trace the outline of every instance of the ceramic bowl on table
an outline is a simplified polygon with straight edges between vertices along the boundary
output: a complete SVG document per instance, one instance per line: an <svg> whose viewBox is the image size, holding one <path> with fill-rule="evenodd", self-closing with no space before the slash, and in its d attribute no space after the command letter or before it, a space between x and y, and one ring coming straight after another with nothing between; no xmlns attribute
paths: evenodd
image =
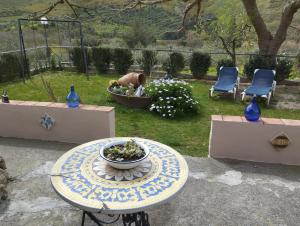
<svg viewBox="0 0 300 226"><path fill-rule="evenodd" d="M107 163L108 164L114 168L119 169L131 169L136 167L142 163L142 161L143 161L147 159L150 152L147 146L143 144L140 142L136 141L133 139L137 145L139 146L144 150L145 154L142 158L134 160L124 161L111 160L104 155L104 151L108 148L118 145L123 145L125 144L132 139L127 139L129 140L124 140L114 141L110 142L102 147L100 150L100 155Z"/></svg>

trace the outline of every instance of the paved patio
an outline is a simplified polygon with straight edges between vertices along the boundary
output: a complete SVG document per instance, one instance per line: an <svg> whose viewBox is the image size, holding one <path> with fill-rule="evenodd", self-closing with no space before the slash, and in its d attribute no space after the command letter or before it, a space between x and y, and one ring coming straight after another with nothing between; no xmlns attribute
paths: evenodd
<svg viewBox="0 0 300 226"><path fill-rule="evenodd" d="M152 226L225 225L300 225L300 167L251 163L236 161L221 161L205 158L186 157L190 170L189 180L183 192L169 204L162 205L148 211L150 215L150 222ZM25 225L32 226L39 225L46 226L51 225L55 226L66 225L71 226L80 225L81 211L72 207L60 199L55 193L50 185L49 174L54 163L66 150L70 149L72 145L59 143L0 138L0 153L6 161L9 173L13 180L8 186L9 200L0 204L0 221L2 226L14 225L12 226ZM94 225L87 221L86 225Z"/></svg>

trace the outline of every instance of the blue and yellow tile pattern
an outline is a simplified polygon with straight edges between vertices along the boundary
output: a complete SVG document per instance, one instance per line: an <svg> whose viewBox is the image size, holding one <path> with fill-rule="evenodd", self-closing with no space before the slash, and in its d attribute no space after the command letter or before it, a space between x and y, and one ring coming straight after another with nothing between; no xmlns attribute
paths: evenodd
<svg viewBox="0 0 300 226"><path fill-rule="evenodd" d="M99 164L99 151L101 147L109 142L123 138L110 138L95 141L76 147L63 155L56 163L52 171L51 182L56 192L65 200L75 206L88 211L97 211L101 210L105 213L128 213L142 211L151 206L166 202L176 195L183 187L187 180L188 174L188 167L184 158L178 152L167 146L150 140L135 138L134 139L147 145L150 150L147 167L144 169L140 169L144 172L131 180L117 180L112 176L106 177L99 173L100 168L95 168L95 165ZM136 172L131 173L136 175Z"/></svg>

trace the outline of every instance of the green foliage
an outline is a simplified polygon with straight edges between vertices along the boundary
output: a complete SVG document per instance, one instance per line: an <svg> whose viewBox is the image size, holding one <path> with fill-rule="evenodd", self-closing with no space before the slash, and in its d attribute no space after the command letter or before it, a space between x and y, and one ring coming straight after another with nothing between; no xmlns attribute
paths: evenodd
<svg viewBox="0 0 300 226"><path fill-rule="evenodd" d="M300 52L298 55L297 53L296 60L296 65L299 70L300 70Z"/></svg>
<svg viewBox="0 0 300 226"><path fill-rule="evenodd" d="M109 48L92 48L92 56L93 62L97 70L97 72L102 73L107 73L107 72L109 69L111 61L111 52Z"/></svg>
<svg viewBox="0 0 300 226"><path fill-rule="evenodd" d="M286 58L278 58L277 61L275 71L276 69L276 81L278 81L279 82L289 78L292 71L293 66L293 62L290 59Z"/></svg>
<svg viewBox="0 0 300 226"><path fill-rule="evenodd" d="M153 68L157 63L158 62L157 57L157 52L149 50L143 50L142 53L142 57L139 61L140 66L143 70L145 75L150 76L152 72Z"/></svg>
<svg viewBox="0 0 300 226"><path fill-rule="evenodd" d="M199 78L203 77L207 72L209 68L211 65L211 58L209 54L197 52L194 52L192 55L190 64L190 68L194 77Z"/></svg>
<svg viewBox="0 0 300 226"><path fill-rule="evenodd" d="M236 49L242 47L243 45L251 42L251 28L248 17L245 12L244 8L241 3L237 3L233 1L223 1L221 6L216 12L209 16L209 15L201 17L197 26L197 32L201 35L207 35L212 44L216 46L225 50L231 58L234 58Z"/></svg>
<svg viewBox="0 0 300 226"><path fill-rule="evenodd" d="M193 98L192 94L192 90L191 86L187 83L183 81L167 80L155 80L146 86L145 93L152 98L153 102L150 108L150 111L154 111L158 113L161 117L166 118L175 118L184 116L187 113L196 113L198 109L198 102Z"/></svg>
<svg viewBox="0 0 300 226"><path fill-rule="evenodd" d="M129 88L125 86L115 85L117 86L114 86L110 87L110 91L116 94L121 95L127 95Z"/></svg>
<svg viewBox="0 0 300 226"><path fill-rule="evenodd" d="M0 59L0 82L14 81L15 80L21 76L21 70L22 70L20 62L18 55L11 53L5 53L7 54L3 54Z"/></svg>
<svg viewBox="0 0 300 226"><path fill-rule="evenodd" d="M134 63L133 56L132 52L128 49L115 49L113 53L113 60L114 66L119 75L125 74L127 73L131 65Z"/></svg>
<svg viewBox="0 0 300 226"><path fill-rule="evenodd" d="M185 66L185 60L183 55L182 54L177 52L174 52L170 54L168 58L164 61L162 66L164 70L170 73L174 76L177 73L183 70Z"/></svg>
<svg viewBox="0 0 300 226"><path fill-rule="evenodd" d="M145 152L134 140L130 140L123 145L116 145L111 147L104 150L104 156L111 160L118 161L130 161L140 159L145 156Z"/></svg>
<svg viewBox="0 0 300 226"><path fill-rule="evenodd" d="M75 66L77 71L81 73L84 73L85 71L85 64L82 49L80 47L76 47L70 50L70 57L72 61L74 66ZM90 61L90 54L87 48L84 49L85 53L87 62L87 66L89 66L91 62Z"/></svg>
<svg viewBox="0 0 300 226"><path fill-rule="evenodd" d="M252 81L255 69L274 69L274 66L269 66L269 64L264 57L263 57L259 55L249 56L249 60L244 66L244 73L250 81L251 79Z"/></svg>
<svg viewBox="0 0 300 226"><path fill-rule="evenodd" d="M244 73L250 81L251 79L252 81L255 69L269 69L276 70L276 75L275 80L278 82L282 81L288 78L289 78L293 65L292 61L287 58L280 58L274 59L269 57L265 57L260 55L255 55L250 57L248 62L244 65Z"/></svg>
<svg viewBox="0 0 300 226"><path fill-rule="evenodd" d="M153 33L150 28L145 26L145 25L138 21L133 21L135 22L131 24L129 29L127 30L123 36L123 38L125 42L129 48L133 48L137 46L138 45L142 45L143 47L147 47L149 44L154 43L156 42L156 38L155 38Z"/></svg>
<svg viewBox="0 0 300 226"><path fill-rule="evenodd" d="M85 34L85 46L93 47L95 46L99 46L101 43L101 41L98 36L95 35L97 34Z"/></svg>
<svg viewBox="0 0 300 226"><path fill-rule="evenodd" d="M54 71L57 69L57 65L55 56L52 55L50 61L50 68L53 72Z"/></svg>
<svg viewBox="0 0 300 226"><path fill-rule="evenodd" d="M218 70L222 67L233 67L235 66L234 62L230 59L222 59L217 62L217 66L216 69L218 73L220 71Z"/></svg>

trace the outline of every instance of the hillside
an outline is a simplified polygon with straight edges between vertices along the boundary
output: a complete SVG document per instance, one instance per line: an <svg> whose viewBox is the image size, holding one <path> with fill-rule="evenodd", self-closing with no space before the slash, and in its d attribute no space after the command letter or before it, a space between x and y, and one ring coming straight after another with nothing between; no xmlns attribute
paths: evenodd
<svg viewBox="0 0 300 226"><path fill-rule="evenodd" d="M158 39L162 38L164 33L168 31L175 31L180 25L182 16L182 12L185 6L180 0L176 0L171 4L167 4L160 6L149 6L134 10L128 11L120 11L116 10L123 4L124 0L74 0L75 3L96 9L93 16L86 20L88 14L82 13L85 26L85 35L106 39L117 38L114 42L120 42L118 40L133 22L138 21L150 30ZM25 17L31 13L45 8L55 0L1 0L0 7L0 37L3 36L3 32L14 33L16 30L16 18ZM273 33L276 30L283 7L287 0L258 0L259 7L264 18L268 26ZM293 29L289 29L289 36L283 48L288 51L296 50L300 47L297 42L299 42L300 32ZM224 5L224 0L207 0L203 9L203 14L212 14L217 15ZM64 6L60 6L50 14L50 17L60 17L71 14L70 8ZM293 22L293 26L300 28L300 11L296 16ZM243 10L240 0L231 0L236 6L235 10Z"/></svg>

